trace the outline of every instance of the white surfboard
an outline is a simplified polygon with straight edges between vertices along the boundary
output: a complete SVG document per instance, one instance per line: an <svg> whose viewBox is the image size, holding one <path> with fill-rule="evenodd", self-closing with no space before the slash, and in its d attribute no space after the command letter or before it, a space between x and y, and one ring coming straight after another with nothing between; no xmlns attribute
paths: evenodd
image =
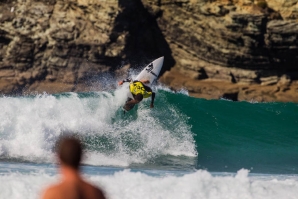
<svg viewBox="0 0 298 199"><path fill-rule="evenodd" d="M160 57L149 64L141 71L135 79L136 80L148 80L151 82L147 84L146 85L150 86L157 78L160 72L163 65L164 57Z"/></svg>
<svg viewBox="0 0 298 199"><path fill-rule="evenodd" d="M157 78L160 72L163 65L164 59L164 57L160 57L147 65L137 76L133 81L137 80L141 81L142 80L147 80L151 83L144 84L150 87L152 84ZM134 98L133 97L130 91L128 93L128 97L130 98Z"/></svg>

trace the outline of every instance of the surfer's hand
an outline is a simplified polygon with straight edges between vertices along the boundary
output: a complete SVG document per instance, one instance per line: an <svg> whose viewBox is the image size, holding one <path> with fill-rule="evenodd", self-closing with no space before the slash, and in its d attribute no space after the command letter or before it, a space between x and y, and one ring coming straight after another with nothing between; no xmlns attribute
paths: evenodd
<svg viewBox="0 0 298 199"><path fill-rule="evenodd" d="M154 106L152 102L150 105L150 108L154 108Z"/></svg>
<svg viewBox="0 0 298 199"><path fill-rule="evenodd" d="M118 84L118 85L122 85L123 83L123 81L119 81Z"/></svg>
<svg viewBox="0 0 298 199"><path fill-rule="evenodd" d="M151 82L148 80L141 80L142 83L147 84Z"/></svg>

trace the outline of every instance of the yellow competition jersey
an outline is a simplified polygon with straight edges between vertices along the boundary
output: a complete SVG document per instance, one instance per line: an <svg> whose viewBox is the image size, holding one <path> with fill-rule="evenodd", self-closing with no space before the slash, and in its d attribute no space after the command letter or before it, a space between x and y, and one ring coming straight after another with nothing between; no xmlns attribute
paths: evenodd
<svg viewBox="0 0 298 199"><path fill-rule="evenodd" d="M146 91L142 83L140 82L132 82L134 83L130 83L130 91L133 95L142 94L143 96L143 98L147 98L151 96L152 94L152 92L150 92Z"/></svg>

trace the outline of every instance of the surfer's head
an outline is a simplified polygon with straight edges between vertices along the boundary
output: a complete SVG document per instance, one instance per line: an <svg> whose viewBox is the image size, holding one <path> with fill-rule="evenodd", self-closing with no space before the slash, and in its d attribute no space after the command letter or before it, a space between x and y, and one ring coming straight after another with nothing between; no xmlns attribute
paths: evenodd
<svg viewBox="0 0 298 199"><path fill-rule="evenodd" d="M80 140L76 139L78 138L70 137L63 137L57 141L57 147L56 151L60 161L61 161L61 164L63 164L72 168L77 169L78 169L81 160L82 152L82 146Z"/></svg>
<svg viewBox="0 0 298 199"><path fill-rule="evenodd" d="M134 96L135 100L137 100L139 102L143 100L143 95L142 94L138 94Z"/></svg>

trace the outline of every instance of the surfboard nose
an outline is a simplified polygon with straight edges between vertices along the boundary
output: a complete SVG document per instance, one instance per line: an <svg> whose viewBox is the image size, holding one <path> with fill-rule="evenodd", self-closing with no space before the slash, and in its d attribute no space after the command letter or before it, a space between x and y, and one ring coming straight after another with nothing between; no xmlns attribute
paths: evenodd
<svg viewBox="0 0 298 199"><path fill-rule="evenodd" d="M162 61L163 63L164 59L164 56L160 57L156 60Z"/></svg>

